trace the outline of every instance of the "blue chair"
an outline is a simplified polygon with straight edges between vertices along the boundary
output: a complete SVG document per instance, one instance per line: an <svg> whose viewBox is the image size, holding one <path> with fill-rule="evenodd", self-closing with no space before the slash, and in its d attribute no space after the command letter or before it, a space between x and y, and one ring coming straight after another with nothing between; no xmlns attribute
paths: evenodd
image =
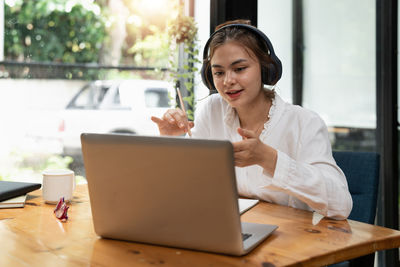
<svg viewBox="0 0 400 267"><path fill-rule="evenodd" d="M380 161L379 154L371 152L359 152L333 151L333 156L337 164L342 170L346 176L349 188L353 201L353 208L349 216L349 219L370 224L374 224L376 212L379 180L379 171ZM375 253L336 264L330 266L334 267L357 266L367 267L370 266L374 266L374 259Z"/></svg>

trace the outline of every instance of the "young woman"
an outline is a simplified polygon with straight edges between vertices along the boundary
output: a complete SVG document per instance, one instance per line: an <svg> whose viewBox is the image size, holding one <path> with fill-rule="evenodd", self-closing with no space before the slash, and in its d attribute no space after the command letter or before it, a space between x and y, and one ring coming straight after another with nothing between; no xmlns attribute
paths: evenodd
<svg viewBox="0 0 400 267"><path fill-rule="evenodd" d="M180 109L172 109L167 111L162 118L152 117L153 122L157 123L161 135L181 135L191 130L193 138L227 139L233 142L238 190L240 195L301 209L316 211L322 215L336 219L346 219L352 208L352 199L348 189L346 178L333 159L327 128L321 118L312 111L284 102L275 91L265 88L264 84L275 85L281 77L282 69L281 63L275 54L271 43L263 33L243 20L236 20L219 25L208 41L204 50L202 74L203 81L210 90L216 90L219 94L211 94L196 113L195 122L189 122L185 113Z"/></svg>

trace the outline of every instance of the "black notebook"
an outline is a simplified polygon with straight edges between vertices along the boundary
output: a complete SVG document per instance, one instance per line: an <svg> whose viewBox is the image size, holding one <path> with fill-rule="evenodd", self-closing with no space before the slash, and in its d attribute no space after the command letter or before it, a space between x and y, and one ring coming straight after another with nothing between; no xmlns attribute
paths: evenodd
<svg viewBox="0 0 400 267"><path fill-rule="evenodd" d="M15 197L26 194L29 192L33 191L40 188L42 184L38 183L17 182L9 181L0 181L0 201L6 200Z"/></svg>

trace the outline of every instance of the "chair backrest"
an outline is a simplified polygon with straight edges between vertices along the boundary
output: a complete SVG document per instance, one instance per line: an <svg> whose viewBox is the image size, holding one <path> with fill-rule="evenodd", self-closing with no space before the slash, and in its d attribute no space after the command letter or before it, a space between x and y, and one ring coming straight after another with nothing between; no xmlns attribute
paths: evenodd
<svg viewBox="0 0 400 267"><path fill-rule="evenodd" d="M333 151L333 156L337 164L342 170L346 176L349 188L353 201L353 208L349 216L349 219L367 223L374 224L376 212L379 180L379 169L380 163L379 154L371 152L359 152L337 151Z"/></svg>

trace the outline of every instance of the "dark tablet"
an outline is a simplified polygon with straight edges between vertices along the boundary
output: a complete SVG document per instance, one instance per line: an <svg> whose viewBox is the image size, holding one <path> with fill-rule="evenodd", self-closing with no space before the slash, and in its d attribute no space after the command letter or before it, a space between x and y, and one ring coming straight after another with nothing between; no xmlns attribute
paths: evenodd
<svg viewBox="0 0 400 267"><path fill-rule="evenodd" d="M41 188L41 184L39 183L16 182L13 181L0 181L0 201L6 200L15 197L26 194L37 189Z"/></svg>

